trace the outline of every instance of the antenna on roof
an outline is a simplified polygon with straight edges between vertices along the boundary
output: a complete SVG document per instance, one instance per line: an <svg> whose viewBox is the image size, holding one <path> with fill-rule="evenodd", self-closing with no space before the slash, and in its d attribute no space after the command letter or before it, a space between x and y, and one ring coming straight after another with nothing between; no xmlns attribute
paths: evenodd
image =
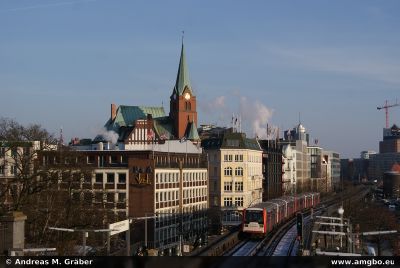
<svg viewBox="0 0 400 268"><path fill-rule="evenodd" d="M299 112L299 124L301 124L301 112Z"/></svg>
<svg viewBox="0 0 400 268"><path fill-rule="evenodd" d="M61 125L60 130L59 145L63 145L64 143L63 132L63 128Z"/></svg>

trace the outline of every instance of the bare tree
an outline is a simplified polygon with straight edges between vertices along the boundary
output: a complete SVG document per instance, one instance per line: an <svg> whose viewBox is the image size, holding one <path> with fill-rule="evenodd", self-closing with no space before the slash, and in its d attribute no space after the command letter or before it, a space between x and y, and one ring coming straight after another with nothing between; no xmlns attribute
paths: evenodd
<svg viewBox="0 0 400 268"><path fill-rule="evenodd" d="M363 200L358 202L351 202L349 201L345 203L344 210L346 215L351 218L353 224L359 224L361 232L377 231L392 230L399 230L399 225L398 227L396 216L385 208L379 205L368 200ZM379 257L382 253L382 244L385 240L391 242L392 246L396 246L395 244L397 236L389 235L378 235L376 236L371 236L369 240L377 244L378 252Z"/></svg>
<svg viewBox="0 0 400 268"><path fill-rule="evenodd" d="M0 164L4 176L0 182L0 212L15 211L20 209L30 195L37 193L50 186L56 177L56 173L49 170L38 169L36 165L39 150L56 150L56 141L51 134L39 125L32 125L25 127L13 120L4 118L0 118L0 147L1 151L0 158Z"/></svg>
<svg viewBox="0 0 400 268"><path fill-rule="evenodd" d="M46 142L48 144L52 144L56 143L56 140L52 134L51 134L39 124L33 124L26 126L24 126L12 119L0 117L0 141L34 141L34 140Z"/></svg>
<svg viewBox="0 0 400 268"><path fill-rule="evenodd" d="M43 190L39 195L31 195L28 204L24 207L29 208L26 213L28 216L28 237L31 242L37 244L55 246L61 250L60 254L71 254L71 248L64 245L64 241L76 241L72 244L80 244L80 237L75 233L69 233L49 231L48 227L53 226L67 228L85 228L89 229L94 228L104 228L108 220L112 221L115 219L108 219L103 192L97 192L97 198L91 187L92 167L87 165L85 159L87 158L79 152L69 150L65 147L63 150L55 152L51 151L44 151L39 154L41 161L39 161L39 166L47 170L53 170L57 172L58 179L56 184ZM102 237L93 237L92 235L91 239L95 238L99 241L93 241L94 244L101 244Z"/></svg>
<svg viewBox="0 0 400 268"><path fill-rule="evenodd" d="M0 214L12 211L22 211L28 216L26 237L28 244L43 245L51 245L63 249L65 253L72 250L65 245L77 245L76 239L81 239L72 233L61 233L49 231L48 226L56 226L68 228L89 228L104 227L107 219L103 193L97 191L98 197L96 202L90 182L83 185L85 181L91 181L93 167L87 164L86 157L79 152L71 150L67 147L57 145L57 140L40 125L23 126L13 120L0 118L0 166L6 166L10 166L10 172L0 178Z"/></svg>

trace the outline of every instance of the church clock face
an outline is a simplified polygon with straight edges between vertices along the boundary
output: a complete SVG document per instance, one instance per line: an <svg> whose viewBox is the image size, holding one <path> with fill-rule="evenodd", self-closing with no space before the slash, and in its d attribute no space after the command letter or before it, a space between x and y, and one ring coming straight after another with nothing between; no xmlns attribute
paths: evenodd
<svg viewBox="0 0 400 268"><path fill-rule="evenodd" d="M190 99L190 94L189 93L185 93L184 96L185 99L188 100Z"/></svg>

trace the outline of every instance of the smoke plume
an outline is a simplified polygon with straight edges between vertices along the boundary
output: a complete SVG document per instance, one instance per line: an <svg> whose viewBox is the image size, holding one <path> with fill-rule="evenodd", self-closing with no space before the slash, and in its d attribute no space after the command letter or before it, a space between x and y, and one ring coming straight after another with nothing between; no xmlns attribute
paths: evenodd
<svg viewBox="0 0 400 268"><path fill-rule="evenodd" d="M242 121L250 123L251 130L254 135L261 139L272 139L276 137L278 131L276 126L269 124L269 122L273 114L273 109L269 108L257 100L253 102L249 101L247 98L242 96L240 99L240 112L242 116Z"/></svg>
<svg viewBox="0 0 400 268"><path fill-rule="evenodd" d="M111 143L112 144L117 144L119 136L115 131L109 131L105 128L103 128L99 131L98 135L102 137L105 140Z"/></svg>

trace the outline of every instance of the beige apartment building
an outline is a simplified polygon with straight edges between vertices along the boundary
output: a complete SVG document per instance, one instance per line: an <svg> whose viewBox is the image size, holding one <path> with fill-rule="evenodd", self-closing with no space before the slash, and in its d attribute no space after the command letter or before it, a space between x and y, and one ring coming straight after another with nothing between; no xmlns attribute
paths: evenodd
<svg viewBox="0 0 400 268"><path fill-rule="evenodd" d="M239 210L261 202L262 200L262 182L263 178L262 169L262 151L256 139L249 139L242 133L226 133L219 138L212 138L203 140L202 145L208 155L209 161L209 192L210 208L232 209Z"/></svg>

